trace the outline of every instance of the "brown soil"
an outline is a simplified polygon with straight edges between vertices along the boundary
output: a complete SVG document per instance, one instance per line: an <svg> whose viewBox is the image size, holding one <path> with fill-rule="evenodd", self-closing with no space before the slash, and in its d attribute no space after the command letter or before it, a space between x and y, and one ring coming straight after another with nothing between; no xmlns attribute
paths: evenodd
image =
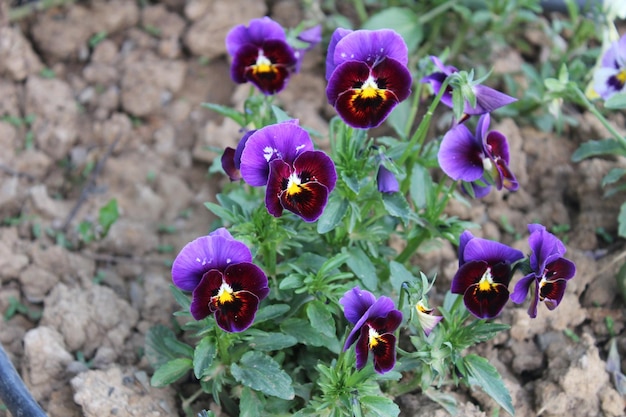
<svg viewBox="0 0 626 417"><path fill-rule="evenodd" d="M223 37L232 26L268 14L289 28L305 18L297 0L274 0L270 11L264 2L245 0L166 0L144 7L127 0L94 0L48 10L9 24L6 3L0 11L0 217L0 312L5 313L17 300L29 310L14 315L0 325L0 339L34 395L51 417L96 416L182 416L179 399L174 389L154 389L148 384L152 370L141 354L147 329L158 323L170 325L176 305L170 293L169 263L183 244L207 232L213 219L202 203L212 201L226 179L222 174L207 174L220 148L238 143L238 126L199 106L204 101L240 107L250 86L236 86L230 79ZM600 181L611 168L626 168L624 159L598 159L572 164L569 157L583 140L608 136L589 114L580 114L580 126L558 135L519 125L509 118L495 124L511 141L512 167L521 185L517 193L496 193L469 206L454 202L448 213L479 223L478 235L510 243L525 251L526 224L538 221L549 227L571 225L565 235L569 258L576 262L578 271L557 311L540 310L538 319L529 320L524 306L508 306L500 320L511 325L511 330L476 349L498 368L512 394L518 416L624 416L624 402L605 368L609 337L605 317L614 318L619 352L626 354L623 304L614 277L623 259L621 242L608 245L596 234L599 227L615 237L616 221L623 194L604 199ZM327 121L333 110L325 103L324 52L319 46L307 56L303 69L278 97L278 103L305 125L327 135ZM438 292L442 295L456 270L455 249L443 242L435 242L415 260L430 275L438 273ZM99 208L116 197L121 215L104 240L85 244L79 240L78 223L97 220ZM458 393L463 416L493 415L496 404L480 391ZM398 399L403 415L442 416L447 414L423 395L411 393ZM499 72L514 71L509 63L522 61L516 51L505 51L493 62ZM72 251L56 243L61 235L73 246ZM209 406L208 396L194 412ZM92 42L101 33L103 39L94 46ZM566 337L565 329L579 337Z"/></svg>

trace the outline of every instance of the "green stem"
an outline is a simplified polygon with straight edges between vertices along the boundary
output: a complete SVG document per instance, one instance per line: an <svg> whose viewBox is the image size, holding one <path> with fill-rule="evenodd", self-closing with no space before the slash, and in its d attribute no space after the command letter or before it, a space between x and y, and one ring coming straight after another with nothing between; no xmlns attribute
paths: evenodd
<svg viewBox="0 0 626 417"><path fill-rule="evenodd" d="M443 3L436 7L421 15L418 20L418 25L423 25L431 21L440 14L441 14L459 2L459 0L448 0L447 2Z"/></svg>
<svg viewBox="0 0 626 417"><path fill-rule="evenodd" d="M449 83L449 77L444 80L438 93L425 114L418 128L411 138L405 150L401 156L397 161L398 165L403 165L406 160L412 155L416 146L417 146L417 153L421 149L430 125L431 120L435 110L447 88Z"/></svg>
<svg viewBox="0 0 626 417"><path fill-rule="evenodd" d="M230 343L230 339L229 335L217 326L215 326L216 334L217 346L218 350L217 354L220 359L221 363L226 365L231 363L230 351L229 350Z"/></svg>
<svg viewBox="0 0 626 417"><path fill-rule="evenodd" d="M419 103L422 91L423 83L419 82L416 87L416 91L414 93L413 99L410 111L403 132L404 137L408 137L409 134L415 120L419 107Z"/></svg>
<svg viewBox="0 0 626 417"><path fill-rule="evenodd" d="M360 25L362 25L368 18L367 12L364 4L362 0L353 0L353 3L354 7L359 19Z"/></svg>
<svg viewBox="0 0 626 417"><path fill-rule="evenodd" d="M602 124L620 144L622 148L626 149L626 139L614 128L595 106L585 95L583 91L577 86L572 90L574 90L577 96L587 108Z"/></svg>
<svg viewBox="0 0 626 417"><path fill-rule="evenodd" d="M424 228L420 230L416 236L409 240L408 239L407 245L403 251L396 257L395 261L401 263L406 262L410 257L417 249L426 238L427 238L429 234L428 229Z"/></svg>

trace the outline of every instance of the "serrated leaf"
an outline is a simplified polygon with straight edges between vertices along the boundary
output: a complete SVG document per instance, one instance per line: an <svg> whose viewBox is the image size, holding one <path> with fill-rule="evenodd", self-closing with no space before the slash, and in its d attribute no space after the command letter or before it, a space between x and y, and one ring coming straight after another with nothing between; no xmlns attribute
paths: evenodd
<svg viewBox="0 0 626 417"><path fill-rule="evenodd" d="M394 217L397 217L401 219L405 225L409 222L410 214L411 212L410 207L406 199L402 194L397 192L390 194L386 193L382 195L383 204L388 214Z"/></svg>
<svg viewBox="0 0 626 417"><path fill-rule="evenodd" d="M396 291L400 292L402 284L405 282L409 283L413 283L417 282L417 278L402 264L395 261L390 261L390 281L393 287Z"/></svg>
<svg viewBox="0 0 626 417"><path fill-rule="evenodd" d="M246 125L245 115L242 113L232 108L225 106L217 104L211 103L202 103L201 106L209 109L223 116L230 118L242 127Z"/></svg>
<svg viewBox="0 0 626 417"><path fill-rule="evenodd" d="M469 354L463 358L463 363L467 371L470 383L478 385L489 395L507 412L512 416L515 414L510 394L496 368L492 365L484 358L474 354Z"/></svg>
<svg viewBox="0 0 626 417"><path fill-rule="evenodd" d="M257 324L279 317L291 309L291 306L287 304L273 304L259 309L255 317L254 323Z"/></svg>
<svg viewBox="0 0 626 417"><path fill-rule="evenodd" d="M334 353L339 353L341 347L336 337L328 337L311 326L310 322L306 320L297 318L290 318L281 323L280 327L283 333L293 336L301 343L311 346L324 347Z"/></svg>
<svg viewBox="0 0 626 417"><path fill-rule="evenodd" d="M284 349L293 346L298 343L296 337L275 332L270 333L251 329L248 332L248 338L250 347L258 351L262 351L266 352Z"/></svg>
<svg viewBox="0 0 626 417"><path fill-rule="evenodd" d="M613 139L604 139L602 140L593 140L583 143L573 154L571 158L572 162L579 162L587 158L604 155L625 155L625 151L619 143Z"/></svg>
<svg viewBox="0 0 626 417"><path fill-rule="evenodd" d="M378 280L375 266L363 250L357 247L350 247L347 252L350 256L346 262L348 266L368 290L374 290L377 288Z"/></svg>
<svg viewBox="0 0 626 417"><path fill-rule="evenodd" d="M301 288L303 285L303 278L301 275L295 274L290 274L281 280L279 284L279 289L284 290L288 289Z"/></svg>
<svg viewBox="0 0 626 417"><path fill-rule="evenodd" d="M364 415L366 417L370 416L377 417L395 417L399 415L400 411L399 407L389 397L368 395L359 398L360 403L365 412Z"/></svg>
<svg viewBox="0 0 626 417"><path fill-rule="evenodd" d="M184 376L184 375L193 368L192 360L188 358L178 358L167 362L156 370L151 379L151 385L158 388L164 387L174 382Z"/></svg>
<svg viewBox="0 0 626 417"><path fill-rule="evenodd" d="M318 300L315 300L307 304L306 312L312 327L316 329L327 337L336 337L335 325L335 321L327 305Z"/></svg>
<svg viewBox="0 0 626 417"><path fill-rule="evenodd" d="M325 208L323 213L318 220L317 225L317 233L323 234L331 231L337 227L341 222L347 211L348 205L348 201L340 196L336 193L333 193L329 198L327 206Z"/></svg>
<svg viewBox="0 0 626 417"><path fill-rule="evenodd" d="M240 417L257 417L260 415L260 411L264 409L264 398L260 396L253 390L247 387L244 387L241 392L240 407Z"/></svg>
<svg viewBox="0 0 626 417"><path fill-rule="evenodd" d="M193 368L194 374L197 379L200 379L205 376L205 372L210 368L217 352L217 348L214 339L209 337L204 337L196 347L194 352L193 361Z"/></svg>
<svg viewBox="0 0 626 417"><path fill-rule="evenodd" d="M145 355L152 367L156 369L163 365L170 360L177 359L182 357L191 359L194 351L192 347L182 342L178 341L173 331L164 325L159 324L150 328L146 334L145 343Z"/></svg>
<svg viewBox="0 0 626 417"><path fill-rule="evenodd" d="M289 375L280 368L279 364L266 354L254 351L249 351L243 355L239 363L233 363L231 366L231 372L234 378L239 382L248 387L261 392L265 394L288 400L293 399L295 395L292 385L292 381Z"/></svg>

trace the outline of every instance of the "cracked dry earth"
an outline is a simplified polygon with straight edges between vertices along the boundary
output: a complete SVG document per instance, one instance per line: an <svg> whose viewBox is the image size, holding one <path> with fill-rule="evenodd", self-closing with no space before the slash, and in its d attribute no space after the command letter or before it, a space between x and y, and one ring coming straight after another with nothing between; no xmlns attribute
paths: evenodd
<svg viewBox="0 0 626 417"><path fill-rule="evenodd" d="M298 1L200 0L163 0L141 8L138 2L122 0L91 0L40 12L15 22L9 22L7 3L0 6L0 220L0 312L5 313L18 301L28 308L0 322L0 340L36 399L51 417L108 416L181 416L180 398L196 390L192 376L171 388L155 389L148 384L152 370L142 354L145 333L156 323L171 325L176 306L168 288L170 281L168 263L186 242L208 231L213 219L202 203L214 200L226 177L207 173L217 155L212 149L235 146L240 136L236 125L199 106L206 101L241 107L250 86L236 86L230 79L223 37L232 26L269 14L288 28L307 18ZM624 306L615 281L624 248L622 241L608 245L596 233L599 227L615 237L617 216L624 194L605 199L599 182L611 168L626 167L625 159L598 159L572 164L569 156L583 140L608 136L589 114L579 114L579 126L560 135L548 134L504 118L496 125L511 141L512 167L521 185L517 194L496 193L470 206L454 203L448 212L481 225L475 234L524 248L525 225L536 220L548 226L571 225L566 235L569 256L579 268L557 312L540 311L538 319L530 321L524 308L510 305L499 319L513 327L476 350L497 367L511 393L518 416L624 416L624 403L605 368L609 337L604 318L613 317L619 352L626 356ZM279 104L304 124L328 136L327 120L335 113L325 102L324 51L319 46L306 57L302 71L277 98ZM426 273L439 275L433 301L443 296L456 269L455 248L443 242L433 242L414 259ZM76 225L97 219L99 207L116 198L121 214L105 239L87 244L80 243ZM492 416L496 405L480 391L456 391L463 416ZM447 414L424 396L414 392L397 399L404 416L443 416ZM492 59L497 72L514 72L522 58L511 49ZM207 396L194 404L194 412L209 407L224 417ZM61 234L74 249L58 244ZM616 125L624 127L623 115L617 115ZM97 44L89 40L106 33ZM568 329L579 338L565 336Z"/></svg>

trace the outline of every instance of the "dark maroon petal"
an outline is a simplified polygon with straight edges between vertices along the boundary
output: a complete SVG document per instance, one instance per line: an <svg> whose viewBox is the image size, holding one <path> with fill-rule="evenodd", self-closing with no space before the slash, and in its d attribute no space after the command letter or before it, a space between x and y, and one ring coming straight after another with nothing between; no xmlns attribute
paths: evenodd
<svg viewBox="0 0 626 417"><path fill-rule="evenodd" d="M495 283L484 289L485 285L477 284L472 286L465 291L463 298L465 305L470 312L478 318L487 319L496 317L501 311L509 298L509 292L506 286Z"/></svg>
<svg viewBox="0 0 626 417"><path fill-rule="evenodd" d="M486 150L488 155L493 159L500 158L504 160L504 162L508 164L510 159L508 143L506 137L502 133L495 131L491 131L486 134L484 141L484 146Z"/></svg>
<svg viewBox="0 0 626 417"><path fill-rule="evenodd" d="M225 270L223 279L232 289L235 293L239 291L247 291L257 296L259 300L263 299L269 294L268 282L267 278L263 271L257 266L251 263L239 263L237 264L228 266Z"/></svg>
<svg viewBox="0 0 626 417"><path fill-rule="evenodd" d="M232 293L232 301L222 303L218 302L211 303L215 308L215 316L218 326L224 330L230 332L240 332L250 327L253 321L259 305L259 300L257 296L247 291L239 291Z"/></svg>
<svg viewBox="0 0 626 417"><path fill-rule="evenodd" d="M303 183L313 182L317 182L325 186L330 193L335 187L337 177L335 167L331 158L321 151L305 151L296 158L293 164L295 173L297 174Z"/></svg>
<svg viewBox="0 0 626 417"><path fill-rule="evenodd" d="M540 283L539 297L540 301L544 301L547 307L551 310L555 309L560 303L564 295L567 285L567 281L563 279L559 279L555 281L550 281L542 280Z"/></svg>
<svg viewBox="0 0 626 417"><path fill-rule="evenodd" d="M231 181L237 181L241 179L241 175L239 169L236 168L235 163L235 149L231 148L232 147L227 147L224 151L222 155L221 160L222 167L226 174L227 174Z"/></svg>
<svg viewBox="0 0 626 417"><path fill-rule="evenodd" d="M249 81L259 88L264 94L275 94L284 88L287 80L297 61L292 49L284 42L280 40L272 39L264 42L260 48L250 44L243 45L237 52L234 58L231 70L231 76L235 82L242 83ZM265 57L270 63L257 63L260 56Z"/></svg>
<svg viewBox="0 0 626 417"><path fill-rule="evenodd" d="M339 96L355 87L363 84L370 77L370 68L366 63L355 61L348 61L337 66L329 80L326 91L327 97L329 104L335 106Z"/></svg>
<svg viewBox="0 0 626 417"><path fill-rule="evenodd" d="M356 368L359 370L365 366L367 362L369 351L369 326L363 325L360 330L360 335L355 346L356 360Z"/></svg>
<svg viewBox="0 0 626 417"><path fill-rule="evenodd" d="M248 68L256 64L257 59L259 55L259 48L252 44L245 44L239 48L233 57L233 61L231 65L231 78L237 83L245 83L248 81L245 75L247 68Z"/></svg>
<svg viewBox="0 0 626 417"><path fill-rule="evenodd" d="M389 371L394 367L396 356L395 352L396 338L393 334L387 333L388 334L383 334L370 341L370 345L373 355L374 368L379 373L385 373Z"/></svg>
<svg viewBox="0 0 626 417"><path fill-rule="evenodd" d="M560 279L568 280L572 278L575 274L576 269L575 264L567 259L563 258L559 258L556 260L546 265L546 269L544 275L546 280L550 281Z"/></svg>
<svg viewBox="0 0 626 417"><path fill-rule="evenodd" d="M489 266L486 261L470 261L461 266L453 278L451 286L451 292L457 294L464 294L470 286L477 284L488 270Z"/></svg>
<svg viewBox="0 0 626 417"><path fill-rule="evenodd" d="M292 172L292 168L287 163L280 159L275 159L269 163L270 167L267 182L265 203L269 213L275 217L280 217L283 211L283 207L281 204L280 199L283 192L287 187Z"/></svg>
<svg viewBox="0 0 626 417"><path fill-rule="evenodd" d="M368 321L367 325L374 329L378 334L391 333L397 329L401 323L402 319L402 313L398 310L393 310L382 317L377 317Z"/></svg>
<svg viewBox="0 0 626 417"><path fill-rule="evenodd" d="M192 301L190 307L190 311L195 320L201 320L209 316L212 312L210 308L211 298L217 295L222 283L222 273L217 270L213 269L204 274L202 279L192 293Z"/></svg>
<svg viewBox="0 0 626 417"><path fill-rule="evenodd" d="M404 100L410 95L411 91L412 78L406 66L395 60L387 58L375 64L372 69L372 74L379 88L392 91L395 98L399 103Z"/></svg>
<svg viewBox="0 0 626 417"><path fill-rule="evenodd" d="M511 269L510 265L507 261L503 261L491 266L491 273L493 281L496 283L502 284L508 287L511 279Z"/></svg>
<svg viewBox="0 0 626 417"><path fill-rule="evenodd" d="M510 169L505 161L501 159L496 159L495 164L498 171L499 177L495 180L497 181L496 188L500 189L503 187L511 191L515 191L519 188L519 184L516 179L516 178Z"/></svg>
<svg viewBox="0 0 626 417"><path fill-rule="evenodd" d="M322 214L328 200L328 191L327 187L317 182L309 182L307 183L295 184L288 187L281 195L280 201L283 208L296 214L304 220L308 222L316 221Z"/></svg>

